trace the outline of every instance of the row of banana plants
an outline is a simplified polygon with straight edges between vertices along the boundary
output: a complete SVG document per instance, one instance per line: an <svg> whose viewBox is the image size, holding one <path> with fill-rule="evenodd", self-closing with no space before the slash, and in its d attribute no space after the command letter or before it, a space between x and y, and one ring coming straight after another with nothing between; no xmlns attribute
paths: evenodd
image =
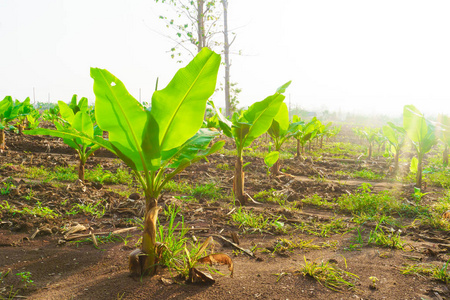
<svg viewBox="0 0 450 300"><path fill-rule="evenodd" d="M218 141L210 145L219 132L202 127L207 101L215 89L217 74L220 63L220 56L205 47L185 68L180 69L166 87L153 93L150 109L143 106L127 91L124 84L114 75L103 69L91 68L91 76L94 81L94 93L96 98L93 112L87 104L86 97L77 102L76 95L69 104L59 101L58 106L45 113L45 119L53 121L56 129L36 128L23 133L34 135L49 135L62 138L66 144L75 149L79 155L79 177L83 180L85 160L98 149L102 147L112 152L132 169L145 194L145 203L144 229L141 249L130 257L130 271L141 274L154 274L157 265L156 226L159 211L158 200L163 187L176 175L192 164L221 149L225 142ZM217 110L216 120L225 135L234 139L236 147L236 174L234 180L234 192L237 204L245 205L248 198L244 191L243 153L245 148L250 146L255 139L267 132L273 139L276 151L280 151L282 144L290 137L295 137L302 145L316 137L330 136L327 130L330 124L324 125L316 119L306 123L296 116L290 123L284 94L289 82L277 89L274 94L250 106L247 110L234 114L229 121Z"/></svg>
<svg viewBox="0 0 450 300"><path fill-rule="evenodd" d="M387 144L386 151L394 157L394 174L397 174L399 167L399 158L402 152L402 148L406 141L409 139L416 153L411 162L411 170L416 173L416 187L421 188L422 184L423 161L424 155L430 151L440 140L444 146L443 157L443 165L447 166L449 153L450 141L450 118L445 115L439 115L436 123L428 119L413 105L405 105L403 111L403 126L398 126L390 122L381 128L353 128L355 134L361 138L366 140L369 146L368 153L368 159L370 160L372 156L372 150L374 143L379 144L379 151L383 145Z"/></svg>

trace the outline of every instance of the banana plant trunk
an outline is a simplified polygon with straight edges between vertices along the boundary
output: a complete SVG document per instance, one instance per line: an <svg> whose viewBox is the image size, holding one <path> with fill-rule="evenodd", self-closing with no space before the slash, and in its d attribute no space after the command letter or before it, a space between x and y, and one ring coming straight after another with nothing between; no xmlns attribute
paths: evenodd
<svg viewBox="0 0 450 300"><path fill-rule="evenodd" d="M277 176L280 175L280 168L281 166L280 159L278 159L275 164L271 167L270 166L270 171L273 176Z"/></svg>
<svg viewBox="0 0 450 300"><path fill-rule="evenodd" d="M416 186L417 188L421 188L422 186L422 172L423 166L422 168L423 160L423 155L418 154L418 162L416 178Z"/></svg>
<svg viewBox="0 0 450 300"><path fill-rule="evenodd" d="M234 183L233 185L235 197L238 201L240 205L245 205L246 203L247 198L244 194L244 179L243 162L242 157L237 156L235 166L235 170Z"/></svg>
<svg viewBox="0 0 450 300"><path fill-rule="evenodd" d="M23 134L23 127L22 123L19 123L18 126L18 134L21 135Z"/></svg>
<svg viewBox="0 0 450 300"><path fill-rule="evenodd" d="M447 145L445 145L445 148L443 154L443 162L444 166L447 166L448 164L449 158L448 160L449 154L449 146Z"/></svg>
<svg viewBox="0 0 450 300"><path fill-rule="evenodd" d="M394 174L397 174L399 167L399 160L400 152L401 151L397 150L394 157Z"/></svg>
<svg viewBox="0 0 450 300"><path fill-rule="evenodd" d="M144 229L141 249L144 254L144 258L142 264L143 275L148 275L153 276L156 272L156 252L155 254L156 246L156 234L157 230L156 226L159 212L161 208L155 203L157 203L156 199L150 199L150 201L146 201L152 205L154 205L150 209L146 211L145 218Z"/></svg>
<svg viewBox="0 0 450 300"><path fill-rule="evenodd" d="M300 142L298 138L297 141L297 159L300 159Z"/></svg>
<svg viewBox="0 0 450 300"><path fill-rule="evenodd" d="M372 150L373 146L372 143L369 143L368 156L368 160L371 160L372 156Z"/></svg>
<svg viewBox="0 0 450 300"><path fill-rule="evenodd" d="M83 183L85 179L85 161L84 161L80 159L78 171L78 177Z"/></svg>
<svg viewBox="0 0 450 300"><path fill-rule="evenodd" d="M4 150L6 145L5 132L3 129L0 129L0 149L3 150Z"/></svg>

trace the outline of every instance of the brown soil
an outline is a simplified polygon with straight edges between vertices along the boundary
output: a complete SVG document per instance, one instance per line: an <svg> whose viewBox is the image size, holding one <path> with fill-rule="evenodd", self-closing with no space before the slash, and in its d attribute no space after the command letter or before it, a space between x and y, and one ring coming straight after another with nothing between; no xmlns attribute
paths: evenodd
<svg viewBox="0 0 450 300"><path fill-rule="evenodd" d="M397 190L400 197L410 198L413 188L411 184L403 184L390 180L371 181L349 178L337 178L333 173L338 170L357 170L368 168L380 174L386 174L390 168L382 157L369 162L353 157L338 159L324 156L319 160L309 157L304 161L290 158L281 164L287 174L268 180L262 158L245 157L245 162L252 162L246 168L245 189L252 196L263 190L275 189L288 196L288 201L298 201L299 210L287 210L276 204L268 203L258 204L252 203L246 208L270 218L281 216L284 223L292 225L287 233L268 231L250 233L232 223L229 216L233 170L224 170L226 163L232 169L235 158L218 154L188 169L174 180L186 180L192 184L214 181L228 197L214 202L200 198L198 203L180 201L175 192L165 192L161 200L162 207L174 202L181 208L187 225L192 229L188 234L202 241L209 236L218 234L230 239L231 233L237 233L242 248L254 251L254 258L238 251L222 239L215 237L215 252L228 254L233 260L235 268L233 279L228 276L229 272L225 266L219 267L224 276L213 274L216 281L213 285L187 284L177 278L172 279L169 270L161 268L154 277L134 278L129 275L127 258L142 233L137 228L118 234L123 238L100 244L97 249L91 242L74 243L64 238L64 229L80 224L88 228L80 234L111 232L131 227L127 220L142 216L142 199L132 200L116 191L129 191L128 186L92 183L62 182L58 185L25 178L20 166L41 166L52 168L57 165L76 165L75 153L58 139L28 136L21 137L8 133L6 142L9 149L0 155L0 165L11 164L0 169L0 181L13 183L15 187L8 195L0 195L0 203L4 200L21 208L40 202L64 216L52 219L0 212L0 272L9 274L0 281L0 299L12 298L12 294L30 299L450 299L450 286L423 276L401 274L400 269L403 265L421 262L441 265L450 259L450 239L448 233L426 228L409 228L401 234L409 245L406 251L370 246L365 246L356 251L345 250L356 240L356 230L346 231L355 227L349 214L300 203L303 198L317 194L330 201L346 193L352 193L364 182L370 183L375 191ZM329 262L357 276L355 288L338 292L329 289L298 271L307 262ZM326 223L341 217L347 224L347 229L325 238L295 228L294 224ZM67 203L94 203L100 200L107 201L107 213L100 219L82 215L67 215ZM312 244L321 246L319 250L297 249L280 253L273 253L274 247L281 239L296 240L312 240ZM118 163L114 156L102 150L86 164L88 169L100 164L107 170L116 170ZM440 187L428 187L429 194L422 200L432 203L444 192ZM33 283L26 286L16 274L20 272L31 272ZM364 239L376 224L369 222L361 226ZM371 287L371 275L379 279L375 288ZM160 216L161 224L166 224L165 216Z"/></svg>

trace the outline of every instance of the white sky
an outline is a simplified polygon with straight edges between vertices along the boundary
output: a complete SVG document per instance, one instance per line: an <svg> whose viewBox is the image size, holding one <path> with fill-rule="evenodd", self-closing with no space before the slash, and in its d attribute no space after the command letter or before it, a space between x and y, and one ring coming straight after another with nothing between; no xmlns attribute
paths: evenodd
<svg viewBox="0 0 450 300"><path fill-rule="evenodd" d="M243 90L239 97L241 105L249 105L275 92L276 88L289 80L293 81L286 94L292 106L298 105L306 109L322 109L369 113L401 114L403 105L412 104L425 113L450 113L450 1L380 0L376 1L356 0L278 0L229 0L229 27L238 34L231 50L245 54L232 56L231 78ZM163 35L167 32L158 17L165 8L151 0L0 0L0 100L8 94L22 101L29 95L33 100L33 86L37 101L46 102L49 94L52 102L59 100L69 101L74 93L88 97L93 104L92 80L89 75L89 66L106 68L124 82L130 92L138 99L140 87L142 101L150 101L158 76L160 89L168 83L180 65L170 58L167 52L174 43ZM224 106L222 94L218 94L214 100L220 106Z"/></svg>

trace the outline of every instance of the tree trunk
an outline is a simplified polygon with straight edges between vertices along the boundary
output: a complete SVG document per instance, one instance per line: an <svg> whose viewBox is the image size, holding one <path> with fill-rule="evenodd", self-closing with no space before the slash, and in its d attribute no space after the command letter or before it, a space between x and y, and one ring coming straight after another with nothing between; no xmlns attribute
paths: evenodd
<svg viewBox="0 0 450 300"><path fill-rule="evenodd" d="M19 123L18 126L18 134L21 135L23 134L23 127L22 123Z"/></svg>
<svg viewBox="0 0 450 300"><path fill-rule="evenodd" d="M224 29L224 47L225 69L225 101L226 115L230 117L231 115L230 91L230 71L229 52L230 44L229 46L228 33L228 22L227 17L228 1L226 0L222 0L223 7Z"/></svg>
<svg viewBox="0 0 450 300"><path fill-rule="evenodd" d="M5 131L2 129L0 129L0 149L3 150L5 149L6 145L5 135Z"/></svg>
<svg viewBox="0 0 450 300"><path fill-rule="evenodd" d="M418 157L418 164L416 178L416 187L421 189L422 185L422 164L423 158L420 154Z"/></svg>
<svg viewBox="0 0 450 300"><path fill-rule="evenodd" d="M78 177L83 183L85 179L85 162L82 161L84 160L80 160L79 164L78 173Z"/></svg>
<svg viewBox="0 0 450 300"><path fill-rule="evenodd" d="M448 164L449 158L448 160L449 154L449 146L447 145L446 144L444 149L443 156L443 162L444 166L447 166Z"/></svg>
<svg viewBox="0 0 450 300"><path fill-rule="evenodd" d="M198 42L197 46L198 48L198 52L200 52L205 45L204 40L205 40L204 27L204 0L197 0L197 23L198 29L197 27L198 33Z"/></svg>
<svg viewBox="0 0 450 300"><path fill-rule="evenodd" d="M233 185L235 197L238 201L240 205L245 205L246 203L247 198L244 194L244 180L243 163L242 158L238 157L236 158L235 169L235 175Z"/></svg>
<svg viewBox="0 0 450 300"><path fill-rule="evenodd" d="M146 275L154 275L157 269L156 260L156 236L157 230L156 223L157 225L158 214L162 207L155 205L149 210L147 210L144 219L144 229L141 249L134 250L129 256L129 268L131 273L135 275L141 276ZM147 203L157 203L156 199L148 199Z"/></svg>
<svg viewBox="0 0 450 300"><path fill-rule="evenodd" d="M372 156L372 146L373 148L372 143L369 144L368 155L368 160L371 160Z"/></svg>
<svg viewBox="0 0 450 300"><path fill-rule="evenodd" d="M300 159L300 142L298 138L297 141L297 159Z"/></svg>
<svg viewBox="0 0 450 300"><path fill-rule="evenodd" d="M276 176L280 175L280 169L281 163L279 158L276 163L270 168L270 172L272 173L272 176Z"/></svg>
<svg viewBox="0 0 450 300"><path fill-rule="evenodd" d="M320 149L324 148L323 147L323 135L320 140Z"/></svg>
<svg viewBox="0 0 450 300"><path fill-rule="evenodd" d="M397 151L396 152L394 158L394 174L395 176L398 172L399 164L399 158L400 154L399 150Z"/></svg>

